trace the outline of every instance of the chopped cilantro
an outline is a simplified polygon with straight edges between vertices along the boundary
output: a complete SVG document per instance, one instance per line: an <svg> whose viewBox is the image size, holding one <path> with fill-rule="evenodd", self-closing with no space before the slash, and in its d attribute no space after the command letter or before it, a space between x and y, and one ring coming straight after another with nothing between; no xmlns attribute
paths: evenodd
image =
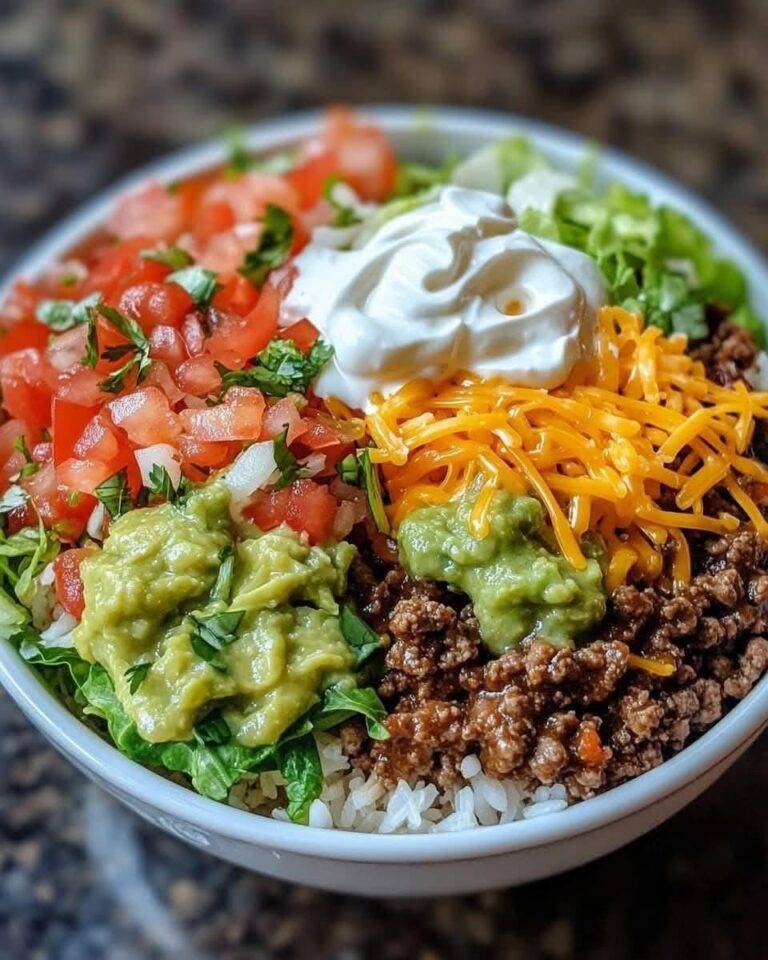
<svg viewBox="0 0 768 960"><path fill-rule="evenodd" d="M258 246L247 253L239 272L258 287L262 285L268 273L283 264L287 258L293 242L293 224L290 214L280 207L273 204L267 204L263 218L263 227Z"/></svg>
<svg viewBox="0 0 768 960"><path fill-rule="evenodd" d="M112 519L118 518L132 508L132 502L128 482L127 469L123 468L97 486L94 491L96 496L103 505Z"/></svg>
<svg viewBox="0 0 768 960"><path fill-rule="evenodd" d="M88 321L89 309L95 306L102 296L99 292L95 292L79 301L63 300L44 300L39 303L36 310L36 316L37 320L55 332L64 332Z"/></svg>
<svg viewBox="0 0 768 960"><path fill-rule="evenodd" d="M214 272L198 266L189 266L171 273L167 278L168 282L173 282L182 287L190 296L200 309L207 309L213 296L219 287Z"/></svg>
<svg viewBox="0 0 768 960"><path fill-rule="evenodd" d="M245 611L224 611L219 613L207 614L193 613L189 616L195 625L190 638L190 643L193 650L199 657L221 672L227 672L226 664L219 655L221 650L236 640L236 632L244 616Z"/></svg>
<svg viewBox="0 0 768 960"><path fill-rule="evenodd" d="M177 271L192 264L192 257L184 250L175 246L152 249L145 249L141 251L139 255L143 259L158 263Z"/></svg>
<svg viewBox="0 0 768 960"><path fill-rule="evenodd" d="M129 667L124 673L125 679L129 681L128 685L130 694L135 694L141 685L145 680L152 665L152 662L142 662Z"/></svg>

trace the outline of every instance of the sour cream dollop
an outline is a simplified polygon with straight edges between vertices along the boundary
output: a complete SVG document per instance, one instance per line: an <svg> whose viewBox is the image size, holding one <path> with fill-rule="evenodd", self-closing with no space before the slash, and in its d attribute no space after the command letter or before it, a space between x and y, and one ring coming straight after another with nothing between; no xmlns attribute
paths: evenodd
<svg viewBox="0 0 768 960"><path fill-rule="evenodd" d="M339 250L313 240L296 259L297 277L283 307L285 323L308 317L334 349L334 357L314 385L319 396L336 396L352 406L370 410L369 397L374 390L386 395L418 376L439 379L467 369L484 376L500 375L519 385L550 388L563 383L579 359L589 351L595 312L607 299L598 266L582 252L534 237L519 229L513 212L502 197L483 191L447 185L431 200L382 224L360 249Z"/></svg>

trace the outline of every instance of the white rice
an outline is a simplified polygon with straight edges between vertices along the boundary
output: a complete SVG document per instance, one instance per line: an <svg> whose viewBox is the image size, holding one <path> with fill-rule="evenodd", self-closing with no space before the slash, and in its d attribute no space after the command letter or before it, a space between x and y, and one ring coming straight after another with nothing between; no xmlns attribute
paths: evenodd
<svg viewBox="0 0 768 960"><path fill-rule="evenodd" d="M321 796L311 803L308 825L319 828L385 834L451 832L533 818L565 810L568 804L565 787L559 783L551 787L540 786L532 792L521 782L513 778L498 780L485 775L478 757L470 755L463 759L459 770L463 781L457 787L440 792L436 786L416 779L409 783L402 779L392 790L386 790L373 773L367 777L352 767L342 752L340 739L330 734L320 734L317 739L325 781ZM287 822L288 816L284 808L283 779L277 772L270 772L236 785L229 799L233 805Z"/></svg>

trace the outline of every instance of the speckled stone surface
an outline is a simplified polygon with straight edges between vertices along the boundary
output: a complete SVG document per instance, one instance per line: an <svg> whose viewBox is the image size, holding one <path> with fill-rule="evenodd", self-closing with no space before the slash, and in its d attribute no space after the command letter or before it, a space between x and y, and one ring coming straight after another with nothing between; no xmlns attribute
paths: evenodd
<svg viewBox="0 0 768 960"><path fill-rule="evenodd" d="M370 0L313 2L244 0L7 0L0 4L0 261L5 267L47 226L124 171L175 147L215 133L231 124L331 100L459 103L509 109L562 124L642 156L709 197L763 247L768 247L768 7L765 0L710 3L613 3L588 0L463 0ZM768 740L758 744L707 794L668 824L622 851L562 877L501 893L429 902L372 902L339 897L265 880L212 860L147 826L95 789L51 751L3 695L0 699L0 958L29 960L149 960L176 956L191 960L305 960L451 960L501 958L528 960L761 960L768 955L768 825L763 811L768 788Z"/></svg>

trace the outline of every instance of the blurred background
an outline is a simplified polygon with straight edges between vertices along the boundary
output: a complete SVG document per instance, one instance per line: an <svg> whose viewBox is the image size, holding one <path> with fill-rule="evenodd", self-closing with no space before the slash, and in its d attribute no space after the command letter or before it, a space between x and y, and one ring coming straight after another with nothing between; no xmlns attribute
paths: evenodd
<svg viewBox="0 0 768 960"><path fill-rule="evenodd" d="M768 1L622 2L590 0L364 0L0 0L0 266L4 269L52 223L121 174L149 159L232 126L327 101L445 103L490 107L538 117L620 147L660 167L710 199L763 249L768 248ZM292 958L303 960L518 958L529 960L682 960L766 957L768 826L762 810L768 787L768 742L765 738L698 802L654 834L591 866L529 887L475 897L433 901L360 901L277 884L210 860L140 822L88 784L42 742L4 695L0 695L0 957L42 960L108 960Z"/></svg>

